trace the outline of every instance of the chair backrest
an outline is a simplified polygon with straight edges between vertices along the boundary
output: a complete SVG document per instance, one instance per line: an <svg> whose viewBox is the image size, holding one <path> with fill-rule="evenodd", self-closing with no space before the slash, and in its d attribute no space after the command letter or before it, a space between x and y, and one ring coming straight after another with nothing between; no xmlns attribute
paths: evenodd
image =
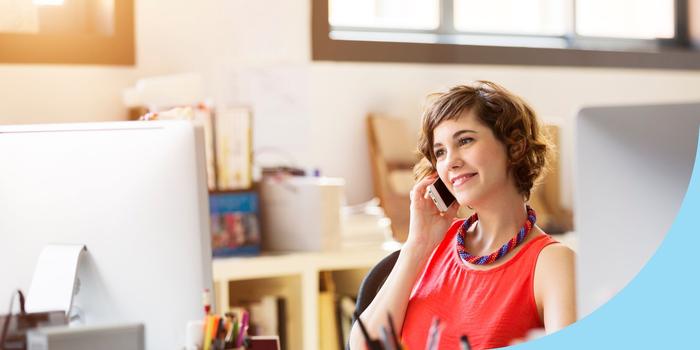
<svg viewBox="0 0 700 350"><path fill-rule="evenodd" d="M356 311L353 315L352 322L353 326L356 321L355 315L360 315L372 301L392 270L397 260L401 250L397 250L383 258L383 259L370 269L368 273L364 278L360 285L357 296L355 309ZM346 350L350 349L348 341L345 347Z"/></svg>
<svg viewBox="0 0 700 350"><path fill-rule="evenodd" d="M385 257L370 270L361 283L358 293L356 303L356 312L358 315L362 313L372 301L392 270L397 260L401 250L398 250ZM353 316L353 323L355 322L355 318Z"/></svg>

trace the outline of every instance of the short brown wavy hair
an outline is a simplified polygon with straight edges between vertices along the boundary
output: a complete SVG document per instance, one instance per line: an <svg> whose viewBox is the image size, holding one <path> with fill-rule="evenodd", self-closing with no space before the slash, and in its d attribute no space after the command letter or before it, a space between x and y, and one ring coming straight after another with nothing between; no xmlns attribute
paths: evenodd
<svg viewBox="0 0 700 350"><path fill-rule="evenodd" d="M508 171L512 176L519 192L528 200L532 189L538 179L544 172L548 163L548 158L553 148L539 123L535 112L524 100L497 84L489 81L478 81L472 85L461 85L453 87L448 92L429 95L433 99L423 113L418 148L422 158L414 168L415 178L420 179L435 171L436 157L433 150L433 131L442 121L458 119L464 112L472 111L482 123L491 129L497 139L507 147Z"/></svg>

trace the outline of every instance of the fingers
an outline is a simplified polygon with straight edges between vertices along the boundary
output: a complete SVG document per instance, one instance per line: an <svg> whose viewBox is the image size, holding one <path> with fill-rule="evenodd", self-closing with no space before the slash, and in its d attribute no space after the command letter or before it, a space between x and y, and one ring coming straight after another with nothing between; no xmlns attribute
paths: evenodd
<svg viewBox="0 0 700 350"><path fill-rule="evenodd" d="M445 215L451 218L455 218L456 217L460 207L459 203L455 200L450 206L446 212L445 211Z"/></svg>
<svg viewBox="0 0 700 350"><path fill-rule="evenodd" d="M427 176L416 183L410 192L410 197L413 202L422 198L424 199L427 198L426 190L429 185L437 179L437 174L432 174Z"/></svg>

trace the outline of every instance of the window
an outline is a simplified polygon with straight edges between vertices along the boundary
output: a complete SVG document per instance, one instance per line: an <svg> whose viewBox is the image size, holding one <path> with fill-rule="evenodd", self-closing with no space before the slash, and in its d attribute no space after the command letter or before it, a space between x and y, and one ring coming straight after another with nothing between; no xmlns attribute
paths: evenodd
<svg viewBox="0 0 700 350"><path fill-rule="evenodd" d="M60 63L134 65L135 60L133 14L133 0L2 0L0 4L0 62L21 63Z"/></svg>
<svg viewBox="0 0 700 350"><path fill-rule="evenodd" d="M426 29L436 29L439 24L439 0L330 0L329 22L333 27L376 28L413 29L417 30Z"/></svg>
<svg viewBox="0 0 700 350"><path fill-rule="evenodd" d="M688 38L688 0L682 0L389 0L313 0L314 59L431 62L450 62L620 66L678 68L700 68L700 64ZM329 45L341 56L332 54ZM351 53L346 57L341 57L345 51ZM384 53L387 60L377 56ZM505 54L511 58L496 57ZM374 52L361 52L365 48ZM388 53L390 47L394 54ZM516 61L526 55L524 60Z"/></svg>

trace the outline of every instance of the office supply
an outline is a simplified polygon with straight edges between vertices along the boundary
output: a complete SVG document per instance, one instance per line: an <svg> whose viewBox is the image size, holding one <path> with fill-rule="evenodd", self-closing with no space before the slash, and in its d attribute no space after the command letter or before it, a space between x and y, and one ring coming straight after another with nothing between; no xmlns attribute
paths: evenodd
<svg viewBox="0 0 700 350"><path fill-rule="evenodd" d="M241 323L238 335L236 341L236 346L239 347L243 345L243 340L245 335L248 328L249 315L248 312L244 311L242 316Z"/></svg>
<svg viewBox="0 0 700 350"><path fill-rule="evenodd" d="M426 350L435 350L439 348L440 337L442 329L440 323L439 318L434 317L433 321L429 330L429 334L426 345Z"/></svg>
<svg viewBox="0 0 700 350"><path fill-rule="evenodd" d="M619 291L639 272L661 243L674 220L686 192L694 163L700 122L700 103L598 107L583 108L577 115L576 156L574 187L575 226L578 238L577 277L578 317L584 317L606 302Z"/></svg>
<svg viewBox="0 0 700 350"><path fill-rule="evenodd" d="M395 350L392 340L389 335L387 331L386 327L381 327L381 338L382 348L385 350Z"/></svg>
<svg viewBox="0 0 700 350"><path fill-rule="evenodd" d="M391 315L391 313L387 313L389 328L390 326L391 338L395 348L397 349L401 349L402 347L397 335L394 324L393 319Z"/></svg>
<svg viewBox="0 0 700 350"><path fill-rule="evenodd" d="M236 315L230 312L226 312L225 316L230 326L227 330L226 339L227 343L232 341L235 324L237 321L235 316Z"/></svg>
<svg viewBox="0 0 700 350"><path fill-rule="evenodd" d="M225 322L225 318L221 317L220 316L218 323L216 331L216 334L214 338L213 348L216 350L224 350L225 343L226 327Z"/></svg>
<svg viewBox="0 0 700 350"><path fill-rule="evenodd" d="M240 327L238 322L238 318L234 315L233 320L232 337L231 335L230 342L233 342L231 343L236 344L238 340L239 335L239 329Z"/></svg>
<svg viewBox="0 0 700 350"><path fill-rule="evenodd" d="M462 335L460 338L460 344L461 350L471 350L471 347L467 336L466 335Z"/></svg>
<svg viewBox="0 0 700 350"><path fill-rule="evenodd" d="M202 317L202 289L212 287L210 232L202 128L187 121L120 122L0 127L0 163L5 171L0 172L0 233L0 263L11 268L4 270L0 293L0 300L8 300L12 289L29 287L38 255L48 243L84 244L88 249L78 270L80 289L72 303L80 322L88 325L119 322L144 323L147 349L174 349L182 347L185 340L182 328L188 321Z"/></svg>
<svg viewBox="0 0 700 350"><path fill-rule="evenodd" d="M381 342L370 337L370 336L364 324L360 318L360 317L359 313L355 313L355 317L356 321L359 325L364 338L368 350L382 350L382 346Z"/></svg>
<svg viewBox="0 0 700 350"><path fill-rule="evenodd" d="M212 331L214 326L214 322L215 318L214 315L209 315L205 316L205 324L203 341L202 342L203 350L208 350L211 348L212 338Z"/></svg>
<svg viewBox="0 0 700 350"><path fill-rule="evenodd" d="M26 340L26 333L31 329L42 326L64 325L68 322L64 311L60 310L45 312L41 312L27 313L25 306L25 299L21 290L17 290L16 295L19 300L19 313L13 315L13 308L15 297L15 293L11 296L9 309L7 315L0 315L0 349L26 349L27 345Z"/></svg>
<svg viewBox="0 0 700 350"><path fill-rule="evenodd" d="M211 312L211 301L210 290L206 287L203 292L202 298L203 302L204 312L205 315L209 315Z"/></svg>
<svg viewBox="0 0 700 350"><path fill-rule="evenodd" d="M212 341L216 340L218 336L220 328L221 328L221 316L219 315L214 315L212 323L213 324L211 332L211 337Z"/></svg>
<svg viewBox="0 0 700 350"><path fill-rule="evenodd" d="M30 288L27 297L26 308L28 312L36 312L62 310L69 315L72 304L73 296L79 283L77 278L78 266L82 254L85 250L85 246L80 244L73 245L59 244L51 244L44 247L40 254L34 271Z"/></svg>
<svg viewBox="0 0 700 350"><path fill-rule="evenodd" d="M27 333L27 339L28 349L35 350L65 350L88 349L113 350L144 350L144 324L116 324L114 325L83 326L46 327L38 328Z"/></svg>
<svg viewBox="0 0 700 350"><path fill-rule="evenodd" d="M309 177L288 176L281 178L267 177L262 180L260 187L261 204L263 225L263 249L271 251L326 251L339 250L341 241L340 229L340 209L344 196L344 180L339 178Z"/></svg>

